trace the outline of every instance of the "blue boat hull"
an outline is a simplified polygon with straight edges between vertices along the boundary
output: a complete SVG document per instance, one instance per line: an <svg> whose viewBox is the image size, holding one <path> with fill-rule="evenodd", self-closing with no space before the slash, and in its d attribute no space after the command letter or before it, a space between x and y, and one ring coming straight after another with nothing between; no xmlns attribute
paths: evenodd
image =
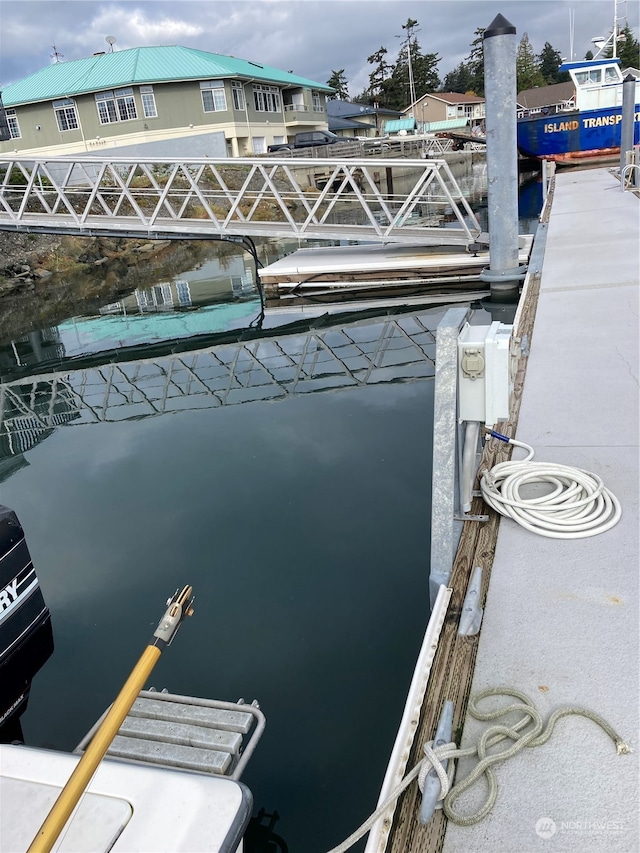
<svg viewBox="0 0 640 853"><path fill-rule="evenodd" d="M622 111L620 106L589 111L576 110L545 116L539 115L519 119L517 126L518 149L523 156L534 159L547 159L562 163L571 163L598 158L614 156L620 152ZM640 105L635 105L634 144L640 143Z"/></svg>

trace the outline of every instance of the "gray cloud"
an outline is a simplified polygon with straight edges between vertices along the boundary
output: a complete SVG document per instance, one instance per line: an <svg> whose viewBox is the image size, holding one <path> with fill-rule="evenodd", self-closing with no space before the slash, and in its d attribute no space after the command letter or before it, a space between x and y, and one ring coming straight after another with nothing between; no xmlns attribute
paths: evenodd
<svg viewBox="0 0 640 853"><path fill-rule="evenodd" d="M240 0L232 5L224 0L183 0L179 2L120 0L93 2L89 0L0 0L0 79L4 85L36 71L50 62L54 44L67 62L107 48L106 35L116 36L115 49L157 44L178 44L259 61L324 83L334 69L344 69L353 96L366 86L370 69L365 59L383 45L395 60L404 22L410 17L419 20L421 50L440 54L439 73L441 78L467 56L476 28L487 26L499 12L517 28L518 38L526 31L536 53L548 42L567 57L570 43L570 10L575 10L574 53L578 59L591 47L591 37L609 34L613 24L613 0L508 0L499 4L485 0L326 0ZM627 15L629 24L638 32L639 5L632 0L618 3L618 16Z"/></svg>

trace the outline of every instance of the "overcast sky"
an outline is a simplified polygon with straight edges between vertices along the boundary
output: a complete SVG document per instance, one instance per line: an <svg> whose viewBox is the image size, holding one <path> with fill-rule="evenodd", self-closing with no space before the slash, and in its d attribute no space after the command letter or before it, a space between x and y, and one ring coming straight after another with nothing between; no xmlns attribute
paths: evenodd
<svg viewBox="0 0 640 853"><path fill-rule="evenodd" d="M366 58L384 45L395 62L403 24L410 17L419 21L418 41L423 52L438 53L442 58L437 68L441 79L468 55L475 28L488 26L499 12L516 27L518 40L526 32L537 54L548 40L565 58L569 56L573 27L573 58L582 58L596 35L607 36L613 27L614 0L494 0L281 0L110 0L0 0L0 85L11 83L52 62L53 44L66 62L109 49L105 37L114 36L116 51L138 46L177 44L264 63L324 83L334 70L344 69L351 96L365 89L371 69ZM638 37L640 3L635 0L618 0L618 18L627 21Z"/></svg>

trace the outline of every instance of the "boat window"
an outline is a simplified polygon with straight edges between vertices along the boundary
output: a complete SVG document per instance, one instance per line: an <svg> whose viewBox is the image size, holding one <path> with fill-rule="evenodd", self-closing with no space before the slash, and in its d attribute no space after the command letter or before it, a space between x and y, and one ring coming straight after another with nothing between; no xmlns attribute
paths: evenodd
<svg viewBox="0 0 640 853"><path fill-rule="evenodd" d="M605 70L605 82L619 82L619 71L617 67L607 67Z"/></svg>
<svg viewBox="0 0 640 853"><path fill-rule="evenodd" d="M576 72L576 81L578 85L587 85L600 84L602 81L602 68L596 68L583 71Z"/></svg>

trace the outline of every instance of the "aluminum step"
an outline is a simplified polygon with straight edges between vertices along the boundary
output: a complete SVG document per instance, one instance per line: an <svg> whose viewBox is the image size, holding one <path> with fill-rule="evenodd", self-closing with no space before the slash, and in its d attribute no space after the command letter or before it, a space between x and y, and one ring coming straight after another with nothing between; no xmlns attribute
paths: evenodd
<svg viewBox="0 0 640 853"><path fill-rule="evenodd" d="M265 726L264 716L255 702L248 706L240 699L236 704L148 690L140 692L107 751L106 756L121 760L159 765L210 774L225 775L235 779L239 778ZM98 729L107 712L106 711L76 748L75 753L83 752Z"/></svg>

